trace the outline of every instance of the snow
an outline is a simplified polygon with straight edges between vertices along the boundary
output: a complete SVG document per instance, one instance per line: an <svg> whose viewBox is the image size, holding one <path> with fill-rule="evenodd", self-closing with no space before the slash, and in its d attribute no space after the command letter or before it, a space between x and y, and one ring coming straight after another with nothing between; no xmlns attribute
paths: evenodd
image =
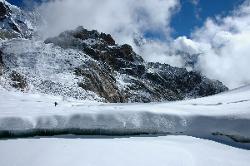
<svg viewBox="0 0 250 166"><path fill-rule="evenodd" d="M18 93L1 90L0 97L0 136L5 137L39 135L48 133L57 134L83 134L106 135L123 135L146 134L171 134L186 135L215 140L221 142L250 149L250 132L249 128L250 122L250 88L246 87L237 90L214 96L192 100L164 103L138 104L113 104L95 103L73 100L69 101L62 97L56 97L50 96ZM56 108L54 105L55 101L59 104Z"/></svg>
<svg viewBox="0 0 250 166"><path fill-rule="evenodd" d="M250 151L239 149L211 141L185 136L165 136L163 137L139 137L123 138L105 137L101 138L89 137L83 137L75 138L71 137L45 138L40 138L9 140L0 140L0 155L1 165L6 166L22 165L29 166L37 165L38 166L67 166L69 165L80 166L84 165L89 166L111 166L109 165L124 166L132 165L139 166L151 166L155 165L160 166L164 166L168 165L173 166L226 166L249 166L250 156Z"/></svg>
<svg viewBox="0 0 250 166"><path fill-rule="evenodd" d="M117 72L116 75L117 84L119 89L121 90L125 90L126 87L132 83L129 83L130 80L126 74L121 74Z"/></svg>
<svg viewBox="0 0 250 166"><path fill-rule="evenodd" d="M191 166L222 165L233 166L237 165L248 166L250 159L250 86L240 88L221 94L204 98L176 102L141 104L106 104L98 102L93 102L92 98L101 101L96 94L82 90L77 85L80 80L73 73L75 68L89 60L87 55L70 49L64 50L51 44L31 40L19 39L14 39L7 41L1 41L0 44L6 54L3 58L5 65L29 77L28 81L32 86L24 93L6 90L13 90L8 81L7 72L0 79L0 165L7 166L20 165L31 166L48 165L46 166L81 165L107 166L114 165L152 165ZM12 11L11 21L16 24L17 20L22 21L26 24L21 27L17 25L21 30L35 29L31 18L37 15L24 15L20 9L7 3ZM129 83L129 77L117 74L119 88L124 89ZM1 28L9 29L6 20L0 24ZM79 99L86 99L81 101L64 97L70 94ZM84 40L87 45L96 44L94 40ZM46 85L46 80L53 80L50 86ZM155 68L150 68L147 72L153 72ZM38 94L42 92L46 93L51 95ZM58 105L54 106L56 101Z"/></svg>
<svg viewBox="0 0 250 166"><path fill-rule="evenodd" d="M3 2L11 11L11 12L7 17L6 19L1 20L0 27L0 29L3 29L9 31L7 32L15 33L18 37L22 37L22 35L31 35L32 31L30 32L27 31L35 29L35 19L37 17L35 13L31 13L22 11L20 8L14 5L12 5L6 1L2 1L2 0L0 2ZM21 33L15 31L11 25L10 27L10 23L15 25L21 32ZM33 21L34 23L32 23Z"/></svg>
<svg viewBox="0 0 250 166"><path fill-rule="evenodd" d="M24 75L27 80L28 86L25 90L32 93L41 92L47 94L64 96L65 97L71 97L79 99L83 99L96 100L100 101L103 99L93 92L85 90L79 87L78 83L84 81L84 79L80 77L76 77L74 70L81 65L88 63L89 57L82 52L71 49L65 50L59 47L54 46L51 44L44 44L43 42L31 40L19 39L14 39L2 43L1 46L3 48L2 51L5 52L3 59L6 68L13 69L10 71L6 71L1 78L0 85L4 86L7 89L12 89L11 82L9 75L12 70L17 71L19 74Z"/></svg>
<svg viewBox="0 0 250 166"><path fill-rule="evenodd" d="M190 166L209 165L248 166L250 159L250 132L249 128L250 124L250 86L246 86L235 90L209 97L183 101L164 103L138 104L107 104L88 101L68 100L62 97L51 96L47 95L23 93L7 91L0 87L0 136L7 139L0 139L0 157L1 165L7 166L18 165L24 165L28 166L37 165L59 166L68 165L92 165L96 166L101 165L153 165ZM18 139L8 139L13 137L21 137ZM56 108L54 102L60 103ZM128 137L134 135L139 137ZM30 136L30 138L20 138Z"/></svg>

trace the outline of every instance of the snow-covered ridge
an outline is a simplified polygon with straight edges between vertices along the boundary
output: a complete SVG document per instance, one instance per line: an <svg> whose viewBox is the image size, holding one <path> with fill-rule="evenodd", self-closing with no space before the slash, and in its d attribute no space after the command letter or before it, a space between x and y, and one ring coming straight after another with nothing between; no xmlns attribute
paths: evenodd
<svg viewBox="0 0 250 166"><path fill-rule="evenodd" d="M234 91L214 96L193 100L156 104L94 104L77 101L65 101L61 98L53 97L18 93L1 90L0 97L0 137L12 137L42 135L67 134L112 135L156 134L180 134L212 139L217 140L221 140L249 148L250 138L250 132L249 128L250 122L250 87L246 87ZM56 108L53 102L58 102L59 104Z"/></svg>
<svg viewBox="0 0 250 166"><path fill-rule="evenodd" d="M62 33L55 37L51 37L43 41L39 36L39 32L36 27L41 27L42 19L39 13L26 11L12 5L3 1L0 6L0 85L9 90L14 88L19 90L31 93L42 93L50 95L58 95L67 98L72 98L84 100L91 100L115 103L132 103L136 102L141 103L182 100L188 98L194 98L216 94L229 90L220 81L209 79L198 72L188 71L184 68L173 67L167 64L155 63L148 63L127 44L122 45L118 45L111 35L95 30L88 30L81 26L73 30L69 30Z"/></svg>
<svg viewBox="0 0 250 166"><path fill-rule="evenodd" d="M71 49L65 50L61 48L54 46L50 44L45 44L41 41L37 41L22 39L14 39L3 43L1 48L3 49L1 50L9 53L3 59L4 65L7 69L0 78L0 83L4 88L9 90L14 88L8 83L14 81L11 81L8 75L11 75L12 71L18 72L21 75L25 76L24 86L25 84L31 85L23 91L34 93L41 92L47 94L59 95L63 97L72 97L78 99L86 100L91 100L102 101L95 93L88 91L88 92L78 86L78 82L81 81L81 78L77 78L74 74L75 68L82 64L82 65L87 63L92 60L83 53L76 50Z"/></svg>
<svg viewBox="0 0 250 166"><path fill-rule="evenodd" d="M34 30L36 30L36 26L38 23L38 14L35 12L31 12L25 11L14 5L12 5L6 1L0 1L0 9L1 7L0 16L0 40L4 39L4 40L8 39L17 38L30 38L34 36Z"/></svg>
<svg viewBox="0 0 250 166"><path fill-rule="evenodd" d="M45 42L28 39L16 39L0 42L0 78L0 85L7 89L16 89L33 93L39 92L52 95L59 95L65 97L71 97L83 100L87 98L90 99L114 103L145 102L155 102L179 100L187 98L194 98L216 94L228 90L220 81L209 79L196 72L189 72L183 68L176 68L166 64L154 63L146 63L139 54L138 56L129 45L117 45L111 35L98 32L94 30L90 31L79 26L77 29L61 33L59 36L47 39Z"/></svg>

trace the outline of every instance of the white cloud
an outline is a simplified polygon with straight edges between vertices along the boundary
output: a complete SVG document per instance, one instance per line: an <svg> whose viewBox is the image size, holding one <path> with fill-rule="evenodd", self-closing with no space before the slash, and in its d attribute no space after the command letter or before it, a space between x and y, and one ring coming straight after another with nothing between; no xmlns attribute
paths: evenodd
<svg viewBox="0 0 250 166"><path fill-rule="evenodd" d="M126 43L132 45L136 52L143 56L146 61L161 61L176 66L181 66L180 57L170 56L172 57L166 56L169 49L168 45L166 41L149 41L139 46L137 46L134 39L137 37L144 41L143 35L147 32L155 32L161 35L163 39L170 39L171 30L170 25L171 16L179 10L179 0L90 0L57 0L51 1L42 4L39 8L46 22L46 26L41 29L43 36L46 37L54 36L66 30L73 29L81 25L90 30L95 29L101 32L110 33L119 44Z"/></svg>
<svg viewBox="0 0 250 166"><path fill-rule="evenodd" d="M58 0L47 3L43 3L40 9L47 23L47 26L42 33L46 36L53 36L65 30L72 29L78 26L82 25L89 29L96 29L100 31L112 34L116 39L120 43L126 43L133 44L133 40L134 34L142 34L147 31L160 31L164 35L168 36L170 31L169 27L169 23L172 12L178 5L178 0L108 0Z"/></svg>
<svg viewBox="0 0 250 166"><path fill-rule="evenodd" d="M181 56L174 54L176 50L184 51L193 54L202 53L197 64L200 70L208 77L220 80L231 88L237 87L245 84L250 83L250 51L250 0L246 0L244 4L228 16L224 17L218 17L215 19L208 19L205 23L203 27L194 31L190 40L185 36L172 40L170 36L171 29L170 26L171 16L180 8L179 0L90 0L57 0L47 3L43 3L40 9L47 23L47 27L42 30L45 37L54 36L65 30L73 29L81 24L88 29L96 29L100 31L112 34L118 43L127 43L132 45L138 53L139 53L148 61L156 61L168 63L174 66L181 66L184 64ZM161 33L167 41L152 40L144 43L139 47L135 46L134 37L142 35L148 31ZM192 0L191 2L197 5L199 0Z"/></svg>
<svg viewBox="0 0 250 166"><path fill-rule="evenodd" d="M172 42L172 48L174 48L176 50L182 50L188 53L193 54L198 54L202 52L202 50L200 50L199 45L199 44L192 40L187 38L186 36L183 36L179 37Z"/></svg>
<svg viewBox="0 0 250 166"><path fill-rule="evenodd" d="M172 66L181 67L184 65L182 58L180 55L176 55L171 52L171 46L161 41L147 41L145 44L140 47L140 53L146 61L153 62L159 62L168 64Z"/></svg>
<svg viewBox="0 0 250 166"><path fill-rule="evenodd" d="M220 80L224 83L231 88L238 87L250 83L250 64L249 66L250 58L250 1L246 1L245 3L233 12L230 16L224 17L218 17L214 20L210 19L207 20L203 27L193 32L192 37L192 42L189 39L189 42L183 37L186 41L176 46L176 48L180 47L184 43L183 50L190 50L189 46L190 47L197 51L197 48L203 52L202 56L200 56L198 65L201 71L208 77ZM194 45L189 44L191 43L195 43Z"/></svg>
<svg viewBox="0 0 250 166"><path fill-rule="evenodd" d="M198 5L199 1L200 0L190 0L191 3L195 5Z"/></svg>

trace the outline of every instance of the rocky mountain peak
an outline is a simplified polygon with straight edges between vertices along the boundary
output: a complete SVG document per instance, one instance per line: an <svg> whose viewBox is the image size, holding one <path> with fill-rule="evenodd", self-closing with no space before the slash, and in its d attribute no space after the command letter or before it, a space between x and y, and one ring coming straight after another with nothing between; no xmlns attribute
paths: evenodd
<svg viewBox="0 0 250 166"><path fill-rule="evenodd" d="M227 90L227 89L223 84L218 81L210 80L196 72L189 72L185 69L172 67L170 65L158 63L148 63L144 61L142 57L134 52L132 47L126 44L124 45L118 45L113 42L111 46L102 36L108 36L111 40L113 36L102 33L101 34L96 31L89 31L81 27L80 27L72 31L67 31L62 33L56 37L47 39L44 43L52 43L64 49L77 49L89 56L98 62L100 68L109 69L105 75L110 75L110 80L107 81L108 84L112 82L119 97L118 98L125 102L146 102L170 100L180 100L189 97L196 97L210 95ZM108 85L103 83L103 91L107 90L107 94L109 94L109 90L105 89ZM78 75L85 75L85 73L78 69ZM93 77L89 81L93 86ZM103 79L100 79L98 85L100 85ZM90 85L81 87L85 88L90 87ZM95 78L100 78L100 75ZM119 100L114 102L120 102Z"/></svg>
<svg viewBox="0 0 250 166"><path fill-rule="evenodd" d="M10 8L3 2L0 1L0 20L2 20L9 16L10 16L11 12Z"/></svg>
<svg viewBox="0 0 250 166"><path fill-rule="evenodd" d="M0 41L0 86L9 89L17 89L25 92L42 93L56 95L84 100L91 100L116 103L137 102L154 102L180 100L187 98L193 98L207 96L226 91L227 87L220 82L215 80L210 80L199 73L193 71L189 72L184 68L179 68L173 67L167 64L157 63L149 63L143 60L142 56L138 55L129 44L118 45L110 34L101 33L96 30L87 30L81 26L73 30L69 30L62 33L55 37L49 38L44 41L35 40L30 38L33 33L32 27L29 27L29 18L27 13L16 7L2 3L1 8L0 33L0 38L7 39Z"/></svg>
<svg viewBox="0 0 250 166"><path fill-rule="evenodd" d="M100 33L96 30L89 31L81 26L79 26L75 31L71 31L73 37L77 38L78 39L85 40L89 39L98 40L105 44L109 45L111 46L116 44L115 41L110 34Z"/></svg>
<svg viewBox="0 0 250 166"><path fill-rule="evenodd" d="M0 1L0 39L4 39L23 38L31 38L34 28L32 25L31 14L33 18L33 15L28 12L24 11L17 7L5 1Z"/></svg>

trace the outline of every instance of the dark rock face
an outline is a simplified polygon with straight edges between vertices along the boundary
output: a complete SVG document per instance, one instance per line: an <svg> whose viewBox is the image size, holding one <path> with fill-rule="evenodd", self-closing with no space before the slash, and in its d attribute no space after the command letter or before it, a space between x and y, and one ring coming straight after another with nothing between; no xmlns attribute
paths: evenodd
<svg viewBox="0 0 250 166"><path fill-rule="evenodd" d="M10 4L6 1L7 2L0 2L0 21L1 25L0 34L0 39L4 39L23 38L31 38L34 32L33 32L32 28L30 29L31 26L29 26L25 23L30 22L28 23L32 24L31 21L33 15L27 12L23 11L17 7L14 6Z"/></svg>
<svg viewBox="0 0 250 166"><path fill-rule="evenodd" d="M1 50L0 51L0 77L3 73L4 64L3 61L3 54Z"/></svg>
<svg viewBox="0 0 250 166"><path fill-rule="evenodd" d="M26 78L17 72L16 71L12 71L12 74L11 72L10 77L12 81L12 85L13 87L22 91L24 91L28 86L26 79Z"/></svg>
<svg viewBox="0 0 250 166"><path fill-rule="evenodd" d="M6 19L6 16L10 15L11 11L7 5L6 5L2 2L0 2L0 20L4 19L5 17Z"/></svg>
<svg viewBox="0 0 250 166"><path fill-rule="evenodd" d="M7 80L6 85L11 86L22 91L27 90L29 86L43 93L83 99L87 96L93 95L93 100L103 101L115 103L136 102L150 102L178 100L207 96L228 90L221 82L208 79L197 72L189 72L185 69L172 67L166 64L154 63L148 63L144 61L142 57L135 53L130 45L118 45L110 34L100 33L95 30L90 31L81 27L74 30L64 32L56 37L47 39L45 43L52 43L58 47L41 44L39 41L38 47L33 47L27 52L24 47L27 45L33 45L30 40L21 40L24 39L30 39L35 33L33 30L33 24L36 25L35 21L37 16L33 15L31 16L26 12L7 3L0 2L0 21L1 25L0 34L0 39L7 39L20 38L20 40L10 40L0 47L4 54L0 50L0 76ZM48 67L45 74L40 67L45 65L41 63L39 58L44 58ZM193 61L187 55L187 66L194 66ZM65 80L60 80L61 76L66 76ZM16 45L19 50L13 51ZM72 81L72 85L67 83Z"/></svg>
<svg viewBox="0 0 250 166"><path fill-rule="evenodd" d="M125 99L117 87L115 78L113 76L114 74L110 72L106 66L104 65L100 65L94 62L90 61L88 62L90 63L82 65L79 67L75 69L75 75L84 79L84 82L80 82L78 83L79 87L83 88L83 89L95 92L95 93L104 98L109 102L115 103L119 102L126 102Z"/></svg>
<svg viewBox="0 0 250 166"><path fill-rule="evenodd" d="M85 81L79 83L79 87L96 93L107 100L109 102L150 102L180 100L187 98L193 98L211 95L228 90L221 82L209 79L196 72L189 72L185 69L181 68L171 67L170 65L157 63L145 63L141 56L137 55L129 45L116 45L114 39L109 35L102 33L101 34L94 30L92 31L87 30L82 27L78 27L76 30L63 32L58 37L46 39L45 43L52 43L65 49L77 49L83 52L95 60L91 63L75 69L75 75L83 77ZM120 87L119 82L121 82L125 86Z"/></svg>
<svg viewBox="0 0 250 166"><path fill-rule="evenodd" d="M100 39L101 37L108 45L112 45L111 46L116 44L115 41L110 34L101 33L100 35Z"/></svg>
<svg viewBox="0 0 250 166"><path fill-rule="evenodd" d="M21 31L17 26L15 23L11 22L7 23L9 24L10 28L14 30L15 32L20 33L21 33Z"/></svg>

